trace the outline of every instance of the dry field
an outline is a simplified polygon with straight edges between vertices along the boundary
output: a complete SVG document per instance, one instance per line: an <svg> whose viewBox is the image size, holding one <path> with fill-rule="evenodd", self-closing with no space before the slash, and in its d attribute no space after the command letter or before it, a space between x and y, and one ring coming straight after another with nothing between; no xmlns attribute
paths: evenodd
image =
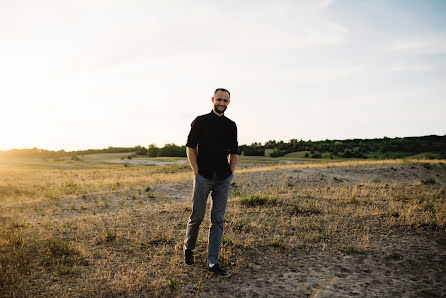
<svg viewBox="0 0 446 298"><path fill-rule="evenodd" d="M215 297L251 296L340 297L356 296L381 297L446 297L446 161L393 161L360 161L311 164L259 165L245 163L245 168L238 170L234 179L227 210L224 237L220 256L222 265L233 274L230 278L223 279L208 273L206 267L207 231L209 227L209 211L203 223L196 252L196 265L183 265L182 243L189 214L192 175L187 165L181 164L158 166L88 163L81 161L38 162L0 161L0 297L40 296L72 297L131 296L192 296Z"/></svg>

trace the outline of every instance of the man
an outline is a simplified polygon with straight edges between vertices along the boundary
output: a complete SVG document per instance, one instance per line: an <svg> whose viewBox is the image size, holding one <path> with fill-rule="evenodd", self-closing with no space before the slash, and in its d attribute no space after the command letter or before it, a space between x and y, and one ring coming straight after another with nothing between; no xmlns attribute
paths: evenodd
<svg viewBox="0 0 446 298"><path fill-rule="evenodd" d="M192 123L186 146L188 159L194 173L192 212L189 218L184 245L185 264L191 265L194 263L193 254L198 235L199 227L205 215L206 203L209 193L211 193L212 202L211 215L211 224L208 243L208 258L209 270L221 276L229 276L228 272L218 265L218 261L224 226L224 216L229 194L230 185L236 165L238 155L237 128L235 123L223 115L230 102L230 94L228 90L220 88L215 90L212 100L213 110L208 114L198 116ZM198 152L195 151L198 146Z"/></svg>

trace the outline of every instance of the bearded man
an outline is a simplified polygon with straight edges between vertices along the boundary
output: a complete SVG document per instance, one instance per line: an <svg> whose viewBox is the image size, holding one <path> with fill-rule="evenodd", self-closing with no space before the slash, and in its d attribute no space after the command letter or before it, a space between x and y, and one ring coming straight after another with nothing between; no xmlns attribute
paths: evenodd
<svg viewBox="0 0 446 298"><path fill-rule="evenodd" d="M210 271L222 276L231 275L218 264L221 243L224 227L224 217L230 189L230 183L233 178L238 156L237 127L233 121L223 115L230 102L230 92L222 88L216 89L212 98L213 108L209 114L198 116L192 123L186 146L188 159L194 174L192 204L192 213L189 217L184 244L184 252L185 264L194 265L193 251L196 245L199 228L205 214L207 199L210 193L212 200L211 215L211 226L209 231L208 250L208 255L207 259Z"/></svg>

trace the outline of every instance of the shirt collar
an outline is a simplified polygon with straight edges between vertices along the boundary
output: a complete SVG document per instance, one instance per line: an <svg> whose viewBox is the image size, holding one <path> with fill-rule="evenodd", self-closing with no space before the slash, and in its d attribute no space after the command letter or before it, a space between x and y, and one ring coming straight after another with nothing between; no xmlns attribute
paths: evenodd
<svg viewBox="0 0 446 298"><path fill-rule="evenodd" d="M226 116L223 115L221 116L216 115L212 109L210 113L211 115L211 117L216 119L220 119Z"/></svg>

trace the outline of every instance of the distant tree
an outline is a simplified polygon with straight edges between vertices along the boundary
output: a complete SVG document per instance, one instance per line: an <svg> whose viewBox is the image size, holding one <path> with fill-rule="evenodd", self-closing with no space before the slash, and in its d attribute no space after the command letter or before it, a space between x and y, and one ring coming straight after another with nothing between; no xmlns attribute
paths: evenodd
<svg viewBox="0 0 446 298"><path fill-rule="evenodd" d="M265 147L260 144L262 143L253 143L249 146L245 146L243 149L244 155L249 156L264 156L265 154Z"/></svg>
<svg viewBox="0 0 446 298"><path fill-rule="evenodd" d="M186 157L186 147L184 146L178 146L172 143L171 144L167 144L163 147L160 150L158 154L159 157Z"/></svg>
<svg viewBox="0 0 446 298"><path fill-rule="evenodd" d="M147 155L150 157L157 157L159 153L160 149L160 148L155 145L157 144L151 144L151 146L150 144L148 148Z"/></svg>
<svg viewBox="0 0 446 298"><path fill-rule="evenodd" d="M148 151L147 148L143 147L139 145L135 147L136 150L136 154L139 155L146 155Z"/></svg>

